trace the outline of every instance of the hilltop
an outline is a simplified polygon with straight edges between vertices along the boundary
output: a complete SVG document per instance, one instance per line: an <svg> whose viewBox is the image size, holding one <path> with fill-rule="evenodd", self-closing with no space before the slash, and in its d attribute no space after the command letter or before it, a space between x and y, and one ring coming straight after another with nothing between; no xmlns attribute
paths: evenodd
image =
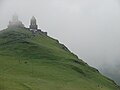
<svg viewBox="0 0 120 90"><path fill-rule="evenodd" d="M19 28L15 27L17 28L8 28L4 30L0 31L0 90L57 90L108 90L120 90L118 86L115 83L115 82L104 76L100 74L98 70L90 66L71 52L65 45L59 43L59 41L50 37L46 34L39 31L33 34L33 32L26 28Z"/></svg>

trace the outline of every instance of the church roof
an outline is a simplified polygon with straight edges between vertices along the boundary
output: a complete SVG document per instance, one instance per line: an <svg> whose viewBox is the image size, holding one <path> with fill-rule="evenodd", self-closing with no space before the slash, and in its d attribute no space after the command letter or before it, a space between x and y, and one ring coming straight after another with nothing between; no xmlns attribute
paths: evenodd
<svg viewBox="0 0 120 90"><path fill-rule="evenodd" d="M37 19L33 16L31 20L35 20Z"/></svg>

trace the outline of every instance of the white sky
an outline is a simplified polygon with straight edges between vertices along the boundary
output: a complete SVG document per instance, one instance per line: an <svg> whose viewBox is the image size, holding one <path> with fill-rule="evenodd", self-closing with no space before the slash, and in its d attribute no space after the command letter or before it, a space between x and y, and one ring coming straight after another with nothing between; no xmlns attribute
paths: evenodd
<svg viewBox="0 0 120 90"><path fill-rule="evenodd" d="M37 19L38 24L41 29L48 32L51 37L57 38L60 42L64 43L67 47L81 58L90 65L91 65L99 69L99 70L105 66L114 66L120 63L120 11L120 1L118 0L0 0L0 29L6 28L7 25L12 16L15 12L18 13L20 19L28 28L30 18L34 15Z"/></svg>

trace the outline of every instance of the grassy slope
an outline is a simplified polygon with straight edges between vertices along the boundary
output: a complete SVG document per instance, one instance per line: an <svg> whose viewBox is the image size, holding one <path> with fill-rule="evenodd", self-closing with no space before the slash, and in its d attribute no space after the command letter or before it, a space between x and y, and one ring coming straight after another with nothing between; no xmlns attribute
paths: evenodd
<svg viewBox="0 0 120 90"><path fill-rule="evenodd" d="M0 90L119 90L118 86L112 81L107 78L103 76L95 69L89 66L81 60L79 59L67 49L64 45L60 44L57 40L51 38L41 33L38 33L34 36L29 30L25 29L20 29L16 28L18 29L7 29L0 32Z"/></svg>

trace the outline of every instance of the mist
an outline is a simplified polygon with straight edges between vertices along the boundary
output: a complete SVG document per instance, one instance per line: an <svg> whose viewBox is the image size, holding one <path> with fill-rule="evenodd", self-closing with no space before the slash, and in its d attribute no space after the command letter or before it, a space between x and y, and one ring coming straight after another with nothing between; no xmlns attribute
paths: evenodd
<svg viewBox="0 0 120 90"><path fill-rule="evenodd" d="M19 15L19 19L24 23L26 27L29 27L29 21L32 16L34 16L37 18L37 22L39 26L39 28L43 30L43 31L47 31L49 35L57 39L62 43L63 43L73 52L90 65L97 68L98 69L104 74L112 78L115 76L110 73L116 73L119 77L120 73L118 73L119 69L120 61L120 54L119 56L120 50L120 1L118 0L1 0L0 3L0 30L1 30L7 27L9 21L14 13L16 13Z"/></svg>

